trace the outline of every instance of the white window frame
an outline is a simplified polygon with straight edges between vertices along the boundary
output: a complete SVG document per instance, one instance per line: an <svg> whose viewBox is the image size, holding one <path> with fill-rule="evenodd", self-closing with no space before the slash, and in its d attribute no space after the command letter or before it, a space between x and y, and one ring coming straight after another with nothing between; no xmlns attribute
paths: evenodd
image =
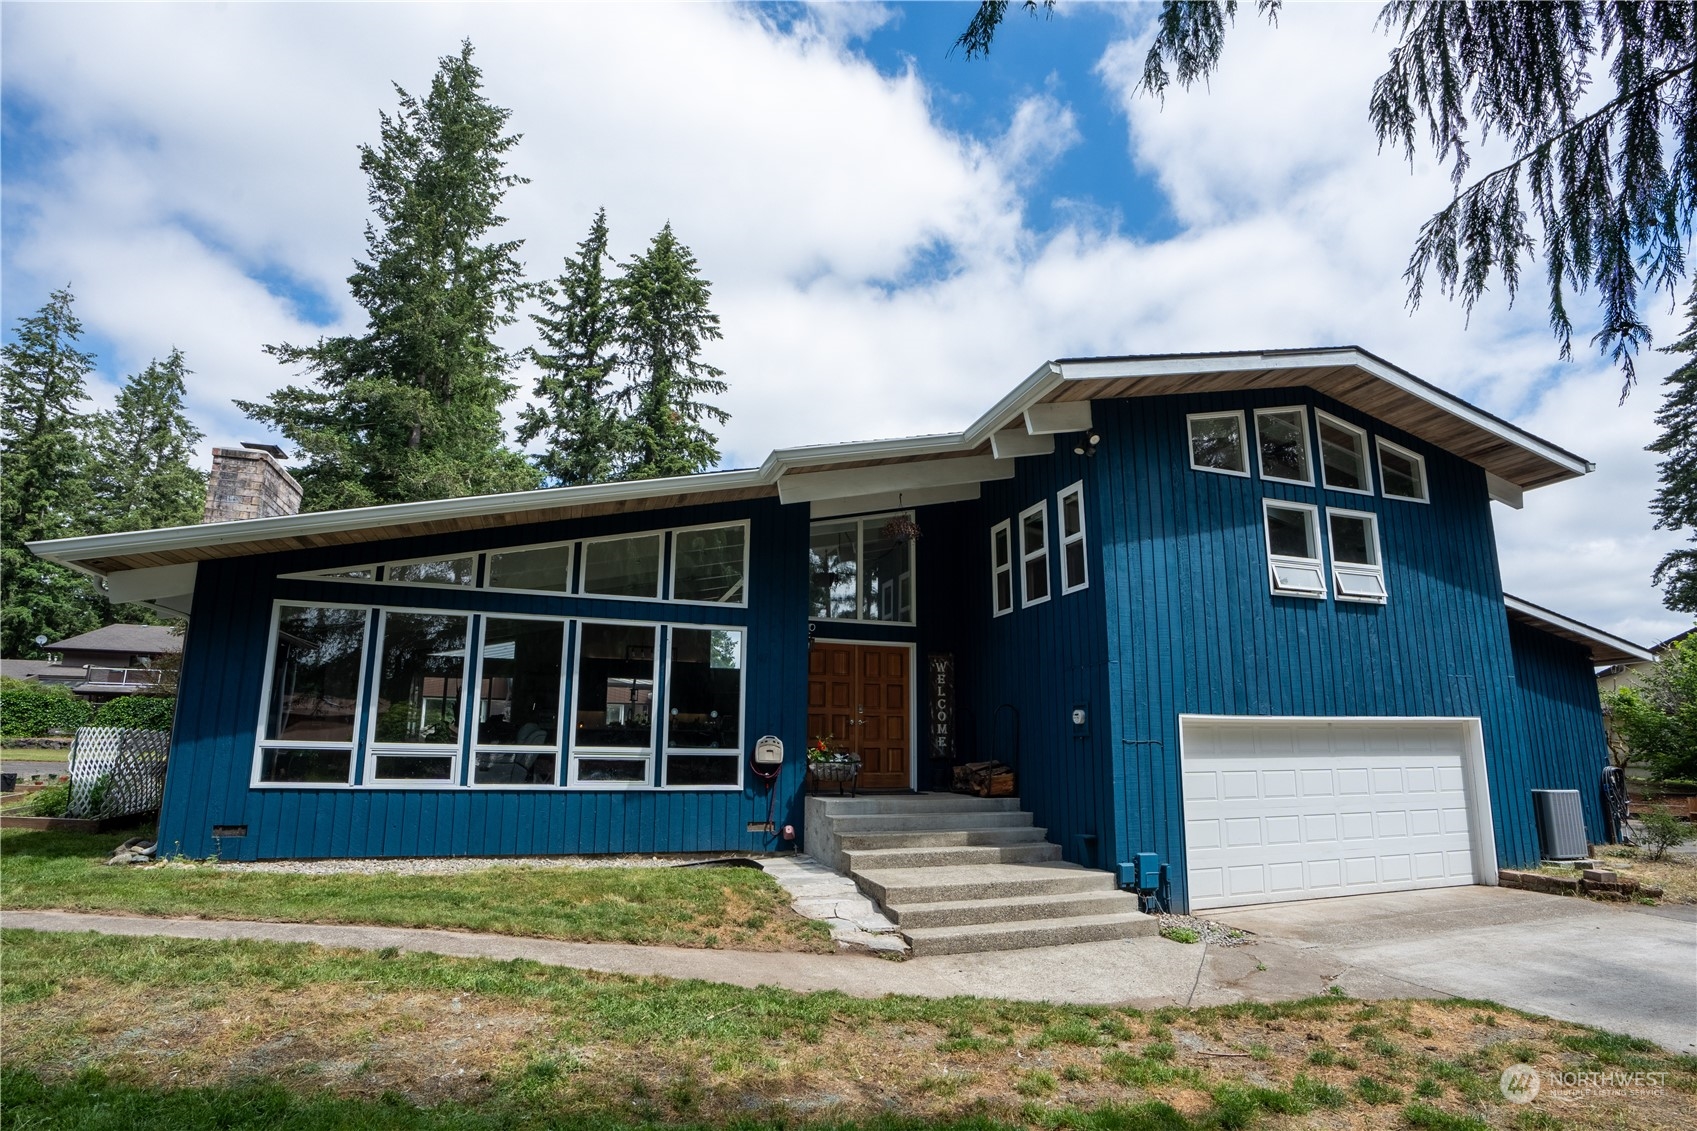
<svg viewBox="0 0 1697 1131"><path fill-rule="evenodd" d="M477 590L482 567L481 551L468 551L464 552L436 554L381 563L383 568L383 579L381 583L411 589L421 588L446 590L452 592L473 592ZM389 579L389 571L395 567L468 558L472 559L472 582L466 585L457 585L438 582L397 581Z"/></svg>
<svg viewBox="0 0 1697 1131"><path fill-rule="evenodd" d="M483 551L484 556L477 591L504 594L521 594L556 598L576 596L579 549L578 540L566 540L523 545L494 547ZM513 588L491 585L492 558L508 554L565 547L568 552L568 586L565 591Z"/></svg>
<svg viewBox="0 0 1697 1131"><path fill-rule="evenodd" d="M368 668L372 646L372 607L366 604L280 599L273 602L266 643L266 655L250 776L250 789L354 789L355 774L361 757L361 729L359 721L366 711ZM355 723L349 742L336 742L267 740L264 736L272 689L276 656L276 640L283 606L346 609L365 613L359 664L359 680L356 688ZM348 751L348 777L346 782L265 782L260 776L264 749L316 749Z"/></svg>
<svg viewBox="0 0 1697 1131"><path fill-rule="evenodd" d="M411 790L437 790L461 788L468 740L467 726L474 689L470 682L472 646L481 629L473 621L482 614L466 610L397 606L376 607L378 627L372 647L377 661L366 673L368 682L366 700L372 704L367 713L364 763L360 781L363 788ZM458 740L452 748L408 743L378 743L375 736L378 719L374 701L380 680L386 624L389 614L457 616L466 619L465 655L462 660ZM414 779L380 779L375 776L376 758L380 756L452 757L449 778L439 781L422 781ZM420 559L432 562L440 558Z"/></svg>
<svg viewBox="0 0 1697 1131"><path fill-rule="evenodd" d="M1339 601L1382 605L1388 603L1388 587L1385 580L1384 565L1379 527L1379 516L1374 512L1329 507L1325 510L1327 543L1331 550L1332 575L1335 598ZM1370 529L1373 564L1339 562L1336 557L1331 531L1331 520L1334 515L1345 518L1366 520ZM1383 596L1375 597L1347 594L1340 579L1340 575L1367 576L1376 577Z"/></svg>
<svg viewBox="0 0 1697 1131"><path fill-rule="evenodd" d="M674 622L664 626L666 641L665 653L667 669L664 679L664 707L655 720L659 730L656 740L661 752L655 786L669 792L739 792L743 789L745 760L743 754L747 731L747 705L750 649L748 629L744 626ZM736 747L732 751L673 747L668 737L672 690L671 672L673 632L678 629L705 631L735 631L742 635L742 665L739 686L738 729ZM672 786L667 781L667 760L674 755L730 756L736 758L737 776L735 785Z"/></svg>
<svg viewBox="0 0 1697 1131"><path fill-rule="evenodd" d="M1368 496L1373 496L1373 462L1370 437L1367 431L1322 410L1316 409L1315 452L1321 482L1325 489ZM1354 434L1359 438L1361 445L1361 464L1365 488L1352 488L1333 485L1326 479L1324 453L1324 442L1319 433L1319 422L1328 423Z"/></svg>
<svg viewBox="0 0 1697 1131"><path fill-rule="evenodd" d="M1056 496L1057 508L1057 527L1059 535L1059 552L1056 556L1062 583L1061 592L1062 596L1088 589L1089 583L1088 548L1083 487L1083 482L1079 480L1058 492ZM1067 568L1067 547L1074 543L1081 544L1083 579L1074 584L1068 585ZM1068 535L1065 526L1065 504L1068 496L1077 496L1079 528L1076 534Z"/></svg>
<svg viewBox="0 0 1697 1131"><path fill-rule="evenodd" d="M1014 572L1016 555L1013 544L1011 520L1005 519L991 527L990 552L992 612L993 618L1010 614L1015 609ZM1007 539L1007 564L999 567L996 562L996 541L999 534ZM1001 573L1007 573L1009 582L1007 607L1000 606L998 581Z"/></svg>
<svg viewBox="0 0 1697 1131"><path fill-rule="evenodd" d="M1243 410L1224 410L1220 411L1191 413L1186 415L1186 438L1187 460L1191 469L1210 473L1249 478L1254 463L1251 459L1249 450L1250 438ZM1245 466L1242 471L1201 465L1195 462L1195 449L1192 422L1199 420L1224 418L1235 417L1238 428L1240 450Z"/></svg>
<svg viewBox="0 0 1697 1131"><path fill-rule="evenodd" d="M1265 481L1307 486L1314 486L1315 450L1310 432L1307 407L1302 405L1278 406L1254 410L1255 436L1255 464L1257 474ZM1261 421L1263 416L1295 413L1300 420L1304 457L1309 473L1305 479L1294 479L1268 474L1262 460L1261 443Z"/></svg>
<svg viewBox="0 0 1697 1131"><path fill-rule="evenodd" d="M1018 553L1021 608L1027 608L1047 602L1052 598L1054 583L1053 572L1050 567L1050 536L1047 512L1047 500L1043 499L1019 513L1016 526L1019 545ZM1027 589L1027 564L1039 558L1043 558L1043 564L1048 583L1043 597L1031 598ZM1026 552L1024 537L1025 519L1034 513L1039 514L1042 520L1042 545L1038 551Z"/></svg>
<svg viewBox="0 0 1697 1131"><path fill-rule="evenodd" d="M752 525L749 519L672 528L668 531L669 543L666 561L666 592L671 602L706 607L746 608L748 604L749 574L751 555ZM743 527L742 575L738 599L713 601L675 597L677 577L678 535L700 530L715 530L730 527Z"/></svg>
<svg viewBox="0 0 1697 1131"><path fill-rule="evenodd" d="M663 746L662 717L658 712L660 695L651 698L651 725L650 742L646 748L589 748L579 751L574 742L584 639L583 626L598 624L654 628L655 651L653 673L656 691L661 690L663 657L669 663L667 623L614 618L573 618L577 626L569 670L571 683L569 696L570 712L562 721L561 751L567 763L566 788L590 791L625 791L662 788L656 783L657 751ZM646 770L642 781L625 782L580 781L578 770L579 758L644 761Z"/></svg>
<svg viewBox="0 0 1697 1131"><path fill-rule="evenodd" d="M378 580L377 574L384 563L362 563L330 568L322 570L295 572L278 574L278 579L292 579L322 581L343 584L352 584L375 585L384 583ZM373 575L368 578L333 577L328 575L355 570L369 570ZM459 589L464 587L451 586L443 588ZM419 583L404 583L411 587ZM306 602L314 605L322 602ZM288 602L297 604L302 602Z"/></svg>
<svg viewBox="0 0 1697 1131"><path fill-rule="evenodd" d="M468 714L469 754L465 776L466 787L483 790L513 790L527 792L559 788L567 738L566 732L569 720L566 711L569 698L568 685L575 671L570 665L573 620L569 618L540 615L483 612L476 634L477 652ZM560 624L562 628L561 681L557 714L558 732L553 746L533 745L481 745L477 742L478 708L481 702L488 628L492 619L537 621ZM476 779L476 755L486 753L553 753L556 759L554 775L548 783L478 783ZM500 590L495 592L530 592L521 590Z"/></svg>
<svg viewBox="0 0 1697 1131"><path fill-rule="evenodd" d="M1318 507L1314 504L1274 498L1263 498L1263 545L1267 552L1270 591L1273 596L1325 600L1327 595L1325 582L1326 570ZM1311 538L1316 557L1306 558L1275 554L1271 547L1268 511L1274 507L1306 512L1310 526ZM1311 568L1316 572L1320 587L1317 592L1281 587L1275 569L1280 565Z"/></svg>
<svg viewBox="0 0 1697 1131"><path fill-rule="evenodd" d="M581 539L575 552L574 573L576 580L573 596L596 600L659 603L665 601L667 564L669 560L669 527L655 530L645 530ZM651 596L632 596L595 593L587 590L587 563L590 545L595 544L636 539L658 536L660 543L657 558L655 593Z"/></svg>
<svg viewBox="0 0 1697 1131"><path fill-rule="evenodd" d="M1378 451L1380 489L1383 497L1400 501L1430 504L1430 490L1426 464L1424 457L1400 445L1375 436L1374 440ZM1418 497L1391 493L1386 486L1386 480L1382 463L1383 453L1386 449L1413 462L1419 470L1421 493Z"/></svg>
<svg viewBox="0 0 1697 1131"><path fill-rule="evenodd" d="M885 522L897 517L917 518L912 508L889 512L858 515L845 515L809 522L809 539L811 544L811 530L814 525L834 524L850 522L856 523L856 582L855 613L854 617L823 617L810 614L810 622L821 624L848 623L895 626L914 626L918 623L919 605L917 547L914 541L908 541L908 571L911 587L911 617L906 620L872 620L864 617L865 593L865 531L867 523L881 520Z"/></svg>

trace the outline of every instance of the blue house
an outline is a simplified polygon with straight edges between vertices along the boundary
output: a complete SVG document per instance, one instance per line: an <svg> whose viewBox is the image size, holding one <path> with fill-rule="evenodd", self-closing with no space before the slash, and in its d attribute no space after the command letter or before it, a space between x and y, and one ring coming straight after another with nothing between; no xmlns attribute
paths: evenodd
<svg viewBox="0 0 1697 1131"><path fill-rule="evenodd" d="M1578 789L1591 841L1606 839L1598 785L1607 757L1592 668L1649 656L1639 647L1503 593L1490 507L1590 472L1588 462L1356 348L1066 360L1046 363L960 434L780 450L752 470L266 518L37 543L35 553L103 578L113 600L145 600L190 618L159 836L164 850L232 859L777 850L804 834L805 744L825 734L863 756L862 792L945 790L960 762L997 759L1015 767L1019 802L1071 863L1110 871L1144 853L1166 867L1173 904L1190 908L1478 882L1540 857L1531 790ZM762 735L782 740L782 764L757 767L750 754Z"/></svg>

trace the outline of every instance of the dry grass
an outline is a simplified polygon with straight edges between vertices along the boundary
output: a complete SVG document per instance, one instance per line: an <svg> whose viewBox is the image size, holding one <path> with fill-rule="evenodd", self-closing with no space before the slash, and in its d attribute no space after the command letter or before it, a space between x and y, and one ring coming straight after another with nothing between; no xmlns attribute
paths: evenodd
<svg viewBox="0 0 1697 1131"><path fill-rule="evenodd" d="M1664 888L1663 903L1697 904L1697 861L1689 857L1668 856L1659 861L1648 860L1639 849L1613 846L1596 849L1598 856L1611 868L1644 883Z"/></svg>
<svg viewBox="0 0 1697 1131"><path fill-rule="evenodd" d="M1408 1001L1369 1004L1331 997L1299 1003L1156 1012L892 998L879 1002L582 974L533 966L406 955L383 962L314 948L243 947L279 971L269 980L229 966L219 945L104 940L73 973L38 979L27 932L12 932L25 971L6 1015L5 1065L62 1083L88 1070L149 1089L236 1084L260 1076L296 1092L372 1100L392 1093L426 1109L447 1102L490 1108L712 1125L744 1117L858 1120L894 1111L938 1123L980 1115L1026 1126L1053 1127L1105 1106L1161 1101L1186 1119L1220 1126L1521 1128L1558 1125L1527 1121L1529 1110L1560 1119L1559 1126L1633 1131L1690 1126L1697 1095L1697 1063L1630 1041L1480 1003ZM1589 1095L1552 1089L1530 1109L1504 1103L1496 1083L1503 1067L1529 1062L1546 1074L1600 1069L1665 1072L1660 1087L1610 1087ZM125 946L166 948L118 978L100 970Z"/></svg>

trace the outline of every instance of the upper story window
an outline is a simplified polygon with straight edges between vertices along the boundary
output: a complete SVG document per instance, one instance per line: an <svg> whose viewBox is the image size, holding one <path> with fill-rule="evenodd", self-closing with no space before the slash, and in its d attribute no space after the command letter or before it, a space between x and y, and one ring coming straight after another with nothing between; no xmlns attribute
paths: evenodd
<svg viewBox="0 0 1697 1131"><path fill-rule="evenodd" d="M363 608L281 604L276 608L254 777L255 783L345 785L352 782L356 724L360 714L369 612Z"/></svg>
<svg viewBox="0 0 1697 1131"><path fill-rule="evenodd" d="M660 595L662 534L652 533L586 541L583 550L583 594L627 598L657 599Z"/></svg>
<svg viewBox="0 0 1697 1131"><path fill-rule="evenodd" d="M1011 612L1014 602L1011 521L1003 520L991 529L991 541L993 616L1000 616Z"/></svg>
<svg viewBox="0 0 1697 1131"><path fill-rule="evenodd" d="M1309 504L1266 499L1263 505L1271 585L1273 594L1319 598L1325 598L1326 592L1320 548L1317 508Z"/></svg>
<svg viewBox="0 0 1697 1131"><path fill-rule="evenodd" d="M1372 494L1372 483L1367 454L1367 432L1323 412L1316 411L1323 485L1330 489L1366 494Z"/></svg>
<svg viewBox="0 0 1697 1131"><path fill-rule="evenodd" d="M486 588L558 594L570 593L572 582L573 546L570 542L489 553Z"/></svg>
<svg viewBox="0 0 1697 1131"><path fill-rule="evenodd" d="M1214 413L1190 414L1187 418L1190 446L1190 465L1193 469L1245 476L1249 475L1245 438L1244 415L1240 410Z"/></svg>
<svg viewBox="0 0 1697 1131"><path fill-rule="evenodd" d="M673 600L725 604L743 604L747 566L748 524L738 523L730 525L679 530L673 533L673 562L671 574L671 595Z"/></svg>
<svg viewBox="0 0 1697 1131"><path fill-rule="evenodd" d="M1422 456L1379 438L1377 442L1381 486L1384 496L1423 502L1429 501L1424 460Z"/></svg>
<svg viewBox="0 0 1697 1131"><path fill-rule="evenodd" d="M845 619L907 624L914 623L914 544L904 531L890 528L893 518L912 518L911 512L813 523L810 528L809 551L810 617L817 619Z"/></svg>
<svg viewBox="0 0 1697 1131"><path fill-rule="evenodd" d="M1019 515L1022 574L1022 607L1028 607L1048 600L1050 596L1050 585L1047 512L1045 503L1039 502Z"/></svg>
<svg viewBox="0 0 1697 1131"><path fill-rule="evenodd" d="M1373 513L1328 508L1327 513L1336 597L1340 600L1383 603L1387 600L1378 535L1378 519Z"/></svg>
<svg viewBox="0 0 1697 1131"><path fill-rule="evenodd" d="M1297 407L1262 409L1255 412L1255 419L1259 467L1262 478L1309 485L1313 483L1305 408Z"/></svg>
<svg viewBox="0 0 1697 1131"><path fill-rule="evenodd" d="M1061 541L1060 563L1063 595L1087 588L1088 582L1086 543L1082 481L1064 489L1057 496Z"/></svg>

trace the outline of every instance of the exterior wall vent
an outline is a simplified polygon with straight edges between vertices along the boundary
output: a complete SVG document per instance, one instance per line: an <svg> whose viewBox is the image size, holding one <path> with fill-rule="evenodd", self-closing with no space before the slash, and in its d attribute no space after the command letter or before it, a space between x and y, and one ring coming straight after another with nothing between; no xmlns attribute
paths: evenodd
<svg viewBox="0 0 1697 1131"><path fill-rule="evenodd" d="M1543 859L1570 860L1587 858L1589 851L1580 794L1578 790L1531 790Z"/></svg>

